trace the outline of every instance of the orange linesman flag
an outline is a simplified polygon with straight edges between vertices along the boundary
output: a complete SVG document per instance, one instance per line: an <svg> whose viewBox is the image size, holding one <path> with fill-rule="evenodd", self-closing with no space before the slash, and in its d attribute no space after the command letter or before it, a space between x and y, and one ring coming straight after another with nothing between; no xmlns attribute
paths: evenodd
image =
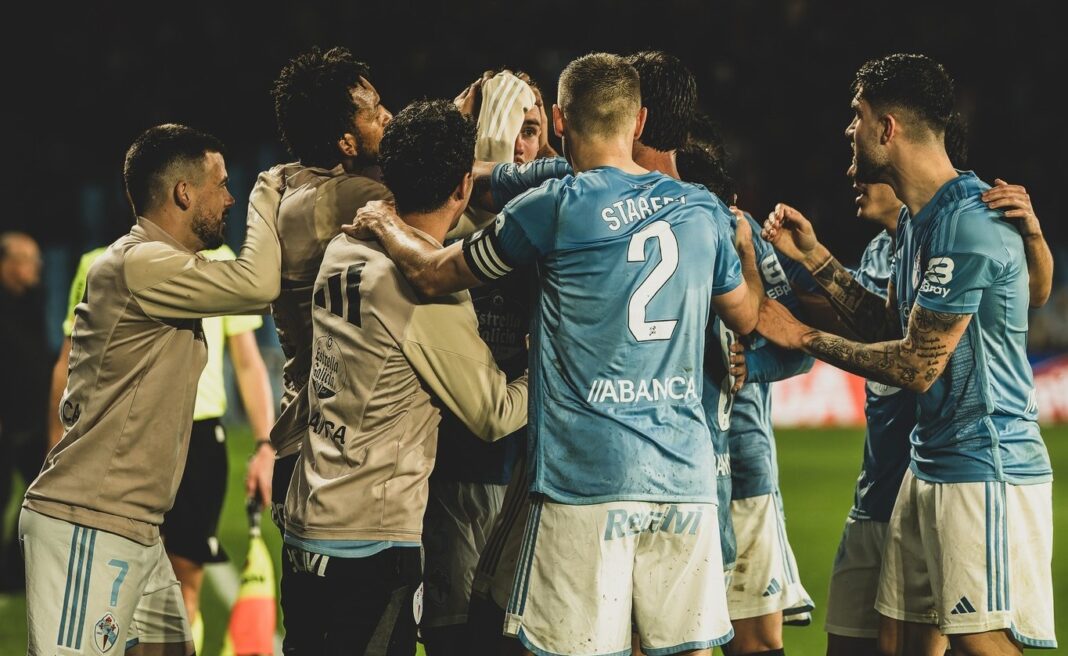
<svg viewBox="0 0 1068 656"><path fill-rule="evenodd" d="M260 527L260 503L250 499L248 506L250 533L245 565L241 575L239 593L232 609L222 656L252 656L273 654L276 623L275 577L273 563L269 550L262 537Z"/></svg>

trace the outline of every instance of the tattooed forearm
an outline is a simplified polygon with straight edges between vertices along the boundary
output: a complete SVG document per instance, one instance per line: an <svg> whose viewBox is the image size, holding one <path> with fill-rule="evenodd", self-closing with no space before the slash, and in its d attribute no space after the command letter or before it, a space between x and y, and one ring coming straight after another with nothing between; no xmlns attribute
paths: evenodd
<svg viewBox="0 0 1068 656"><path fill-rule="evenodd" d="M900 338L901 334L897 318L887 305L886 299L870 291L857 282L849 271L832 256L811 274L819 285L844 323L854 332L865 340L876 342Z"/></svg>
<svg viewBox="0 0 1068 656"><path fill-rule="evenodd" d="M803 340L805 351L818 358L845 370L882 383L921 392L926 391L943 372L970 319L970 315L964 315L934 312L917 306L912 313L907 334L904 339L870 344L857 343L844 338L813 330L806 334Z"/></svg>

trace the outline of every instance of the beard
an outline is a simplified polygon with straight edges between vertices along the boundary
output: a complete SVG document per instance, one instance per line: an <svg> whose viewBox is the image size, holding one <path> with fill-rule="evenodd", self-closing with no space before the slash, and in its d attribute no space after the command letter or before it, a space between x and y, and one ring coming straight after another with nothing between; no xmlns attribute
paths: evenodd
<svg viewBox="0 0 1068 656"><path fill-rule="evenodd" d="M879 161L872 154L868 152L859 144L856 144L854 157L855 171L854 178L856 182L866 184L873 184L886 182L885 174L888 168L887 163L883 161Z"/></svg>
<svg viewBox="0 0 1068 656"><path fill-rule="evenodd" d="M194 213L191 223L191 229L203 245L203 249L210 250L220 247L225 242L223 232L228 211L224 211L217 220L213 220L211 216L198 211Z"/></svg>
<svg viewBox="0 0 1068 656"><path fill-rule="evenodd" d="M353 135L356 141L357 153L355 160L356 166L363 168L377 165L379 160L379 149L377 143L372 151L366 138L357 130Z"/></svg>

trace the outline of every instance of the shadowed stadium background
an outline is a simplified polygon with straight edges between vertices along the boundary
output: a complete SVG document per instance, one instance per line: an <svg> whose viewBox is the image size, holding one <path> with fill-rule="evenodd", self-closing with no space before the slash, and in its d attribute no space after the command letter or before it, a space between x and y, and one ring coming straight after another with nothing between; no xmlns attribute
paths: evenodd
<svg viewBox="0 0 1068 656"><path fill-rule="evenodd" d="M958 104L969 125L969 167L989 182L997 177L1027 186L1056 259L1055 294L1046 308L1032 316L1032 351L1043 357L1068 351L1068 231L1058 199L1068 175L1062 105L1056 101L1068 54L1054 2L1023 0L986 9L976 3L880 3L803 0L626 2L605 0L510 3L474 2L160 3L104 2L66 6L42 2L20 8L21 19L6 18L0 29L4 84L1 230L24 229L42 244L49 341L58 347L68 285L79 255L124 233L133 220L122 193L121 166L126 146L145 128L165 121L181 122L212 132L227 144L231 191L238 200L228 223L230 245L242 243L246 199L257 171L288 158L277 137L269 88L283 63L311 45L345 45L372 67L372 81L394 114L415 98L452 98L485 69L506 66L528 71L552 100L559 71L574 57L595 50L624 53L661 48L682 58L696 74L702 107L720 123L740 192L739 204L761 219L777 201L790 202L812 218L822 239L845 263L853 263L877 229L854 218L853 192L844 174L851 154L843 132L849 121L852 73L867 59L898 51L927 53L944 64L957 83ZM859 463L861 429L784 430L779 433L784 495L803 578L818 604L826 597L826 578ZM250 440L239 431L230 446L232 487L221 536L233 556L245 553L239 481ZM20 598L0 595L0 654L18 653L25 642ZM785 633L791 654L822 654L823 630L818 626ZM225 593L206 594L210 654L225 623ZM1057 472L1068 466L1068 430L1045 431ZM270 323L258 335L269 365L279 365ZM1064 557L1056 560L1057 601L1068 601ZM1064 494L1055 488L1058 528L1065 529ZM1061 640L1068 640L1067 606L1061 605Z"/></svg>

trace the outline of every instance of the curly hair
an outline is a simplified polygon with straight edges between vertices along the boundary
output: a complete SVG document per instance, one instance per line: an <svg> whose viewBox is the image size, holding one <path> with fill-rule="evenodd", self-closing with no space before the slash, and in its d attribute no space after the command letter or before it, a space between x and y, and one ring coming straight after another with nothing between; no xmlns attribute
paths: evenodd
<svg viewBox="0 0 1068 656"><path fill-rule="evenodd" d="M697 85L693 74L677 57L661 51L643 51L628 56L623 59L635 68L639 75L642 104L648 108L648 117L639 142L651 148L665 152L681 148L686 141L688 128L697 111Z"/></svg>
<svg viewBox="0 0 1068 656"><path fill-rule="evenodd" d="M714 194L726 204L732 204L736 197L736 189L734 180L727 171L725 164L714 146L695 140L691 140L678 150L676 156L676 164L681 177L684 181L702 185Z"/></svg>
<svg viewBox="0 0 1068 656"><path fill-rule="evenodd" d="M386 128L381 142L379 159L385 183L393 193L398 211L402 213L433 211L441 207L471 169L474 158L476 128L474 122L460 113L452 103L444 100L412 102L395 116Z"/></svg>
<svg viewBox="0 0 1068 656"><path fill-rule="evenodd" d="M136 215L155 209L169 193L169 175L178 168L187 169L181 173L189 176L190 181L199 183L203 176L203 159L208 152L225 153L223 144L214 136L183 125L170 123L152 127L138 136L126 152L123 174L128 198Z"/></svg>
<svg viewBox="0 0 1068 656"><path fill-rule="evenodd" d="M913 114L936 133L943 133L953 112L954 102L954 83L941 64L924 55L897 53L866 62L858 71L852 84L852 92L865 100L874 108L881 111L897 108Z"/></svg>
<svg viewBox="0 0 1068 656"><path fill-rule="evenodd" d="M332 48L324 52L316 47L292 59L281 71L272 89L277 123L281 139L291 153L306 165L331 168L339 163L341 156L337 143L345 133L354 132L353 124L358 108L352 97L351 89L361 85L361 78L368 79L370 72L369 66L356 60L348 49L341 47Z"/></svg>

